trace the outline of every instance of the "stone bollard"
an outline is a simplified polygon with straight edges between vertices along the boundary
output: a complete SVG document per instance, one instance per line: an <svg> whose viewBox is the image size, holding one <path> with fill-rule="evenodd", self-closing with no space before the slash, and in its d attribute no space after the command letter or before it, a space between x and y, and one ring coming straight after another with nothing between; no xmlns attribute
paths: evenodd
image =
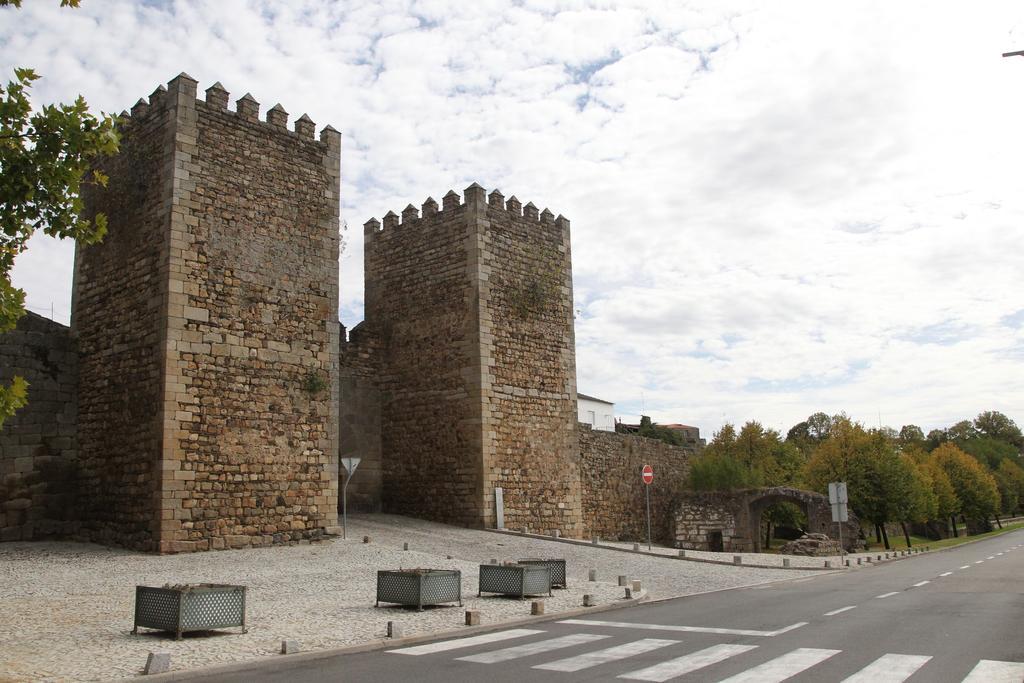
<svg viewBox="0 0 1024 683"><path fill-rule="evenodd" d="M679 550L678 553L678 557L681 558L686 558L686 550Z"/></svg>
<svg viewBox="0 0 1024 683"><path fill-rule="evenodd" d="M783 558L783 566L784 568L788 568L791 566L791 562L790 558Z"/></svg>
<svg viewBox="0 0 1024 683"><path fill-rule="evenodd" d="M829 560L825 560L824 563L824 567L827 568L831 568L831 561Z"/></svg>
<svg viewBox="0 0 1024 683"><path fill-rule="evenodd" d="M590 607L595 606L596 602L595 600L595 596L591 594L583 594L583 607Z"/></svg>
<svg viewBox="0 0 1024 683"><path fill-rule="evenodd" d="M363 543L365 544L369 544L371 541L370 535L369 537L368 535L363 537Z"/></svg>
<svg viewBox="0 0 1024 683"><path fill-rule="evenodd" d="M399 623L392 621L387 621L387 637L390 638L395 639L404 637L404 630Z"/></svg>
<svg viewBox="0 0 1024 683"><path fill-rule="evenodd" d="M531 615L543 615L545 612L545 603L542 601L533 601L531 604Z"/></svg>
<svg viewBox="0 0 1024 683"><path fill-rule="evenodd" d="M595 546L599 544L599 539L597 536L593 536L591 540L591 544Z"/></svg>
<svg viewBox="0 0 1024 683"><path fill-rule="evenodd" d="M588 580L591 582L596 582L597 580L597 570L595 569L590 569L588 573Z"/></svg>
<svg viewBox="0 0 1024 683"><path fill-rule="evenodd" d="M742 563L742 556L736 554L733 558L733 564L736 565L741 565Z"/></svg>
<svg viewBox="0 0 1024 683"><path fill-rule="evenodd" d="M553 538L560 538L560 532L558 529L555 529L551 530L550 535Z"/></svg>
<svg viewBox="0 0 1024 683"><path fill-rule="evenodd" d="M465 625L470 626L476 626L480 624L480 612L473 610L467 610L465 613Z"/></svg>
<svg viewBox="0 0 1024 683"><path fill-rule="evenodd" d="M409 550L409 546L408 542L405 542L403 545L403 551L407 551Z"/></svg>
<svg viewBox="0 0 1024 683"><path fill-rule="evenodd" d="M872 563L872 558L869 556L865 558L867 563Z"/></svg>
<svg viewBox="0 0 1024 683"><path fill-rule="evenodd" d="M629 587L625 587L625 599L632 599L633 597L632 589Z"/></svg>
<svg viewBox="0 0 1024 683"><path fill-rule="evenodd" d="M876 561L882 561L882 557L881 555L877 555L876 557Z"/></svg>
<svg viewBox="0 0 1024 683"><path fill-rule="evenodd" d="M145 675L164 673L170 670L170 652L149 652L144 671Z"/></svg>
<svg viewBox="0 0 1024 683"><path fill-rule="evenodd" d="M624 586L628 585L628 581L629 581L628 577L624 575L619 575L618 578L618 585L620 586Z"/></svg>
<svg viewBox="0 0 1024 683"><path fill-rule="evenodd" d="M489 563L493 565L497 565L498 564L498 560L496 558L492 558Z"/></svg>
<svg viewBox="0 0 1024 683"><path fill-rule="evenodd" d="M851 565L851 563L849 559L845 560L845 565L846 567L850 567Z"/></svg>
<svg viewBox="0 0 1024 683"><path fill-rule="evenodd" d="M293 640L282 640L280 654L294 654L300 651L300 648L298 642Z"/></svg>
<svg viewBox="0 0 1024 683"><path fill-rule="evenodd" d="M861 565L862 563L862 558L858 557L857 559L856 557L856 563L857 565Z"/></svg>
<svg viewBox="0 0 1024 683"><path fill-rule="evenodd" d="M632 580L632 590L635 594L641 592L642 588L642 582L639 580Z"/></svg>
<svg viewBox="0 0 1024 683"><path fill-rule="evenodd" d="M634 552L638 552L640 549L639 545L638 543L634 543L633 546L633 550Z"/></svg>

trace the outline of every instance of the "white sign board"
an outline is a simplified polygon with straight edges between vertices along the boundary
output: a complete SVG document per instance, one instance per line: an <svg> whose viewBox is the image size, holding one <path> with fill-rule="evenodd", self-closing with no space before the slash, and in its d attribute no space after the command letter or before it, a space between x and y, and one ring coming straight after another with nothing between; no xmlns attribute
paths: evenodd
<svg viewBox="0 0 1024 683"><path fill-rule="evenodd" d="M832 515L832 521L840 523L849 521L848 512L848 499L847 484L844 482L833 482L829 484L829 497Z"/></svg>
<svg viewBox="0 0 1024 683"><path fill-rule="evenodd" d="M361 461L361 458L353 458L341 458L341 462L347 473L351 476Z"/></svg>
<svg viewBox="0 0 1024 683"><path fill-rule="evenodd" d="M503 496L503 487L496 487L494 490L495 495L496 517L496 529L505 529Z"/></svg>

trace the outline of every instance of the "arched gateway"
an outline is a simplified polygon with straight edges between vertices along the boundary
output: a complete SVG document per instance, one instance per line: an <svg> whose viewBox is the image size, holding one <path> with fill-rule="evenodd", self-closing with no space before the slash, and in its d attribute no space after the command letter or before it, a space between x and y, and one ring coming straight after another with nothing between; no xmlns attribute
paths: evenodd
<svg viewBox="0 0 1024 683"><path fill-rule="evenodd" d="M729 552L757 552L761 550L760 520L764 510L775 503L788 502L797 505L807 517L807 531L826 534L839 540L839 525L831 521L831 511L827 497L818 493L789 487L770 487L765 488L715 492L691 492L682 494L674 514L674 535L676 548ZM859 523L851 511L849 522L843 524L842 541L847 550L852 550L858 537Z"/></svg>

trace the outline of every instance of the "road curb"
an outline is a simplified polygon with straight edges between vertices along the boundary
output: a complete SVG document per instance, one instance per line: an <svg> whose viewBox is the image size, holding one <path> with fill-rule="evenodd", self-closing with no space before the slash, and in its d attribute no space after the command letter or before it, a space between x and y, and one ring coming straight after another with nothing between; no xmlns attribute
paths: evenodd
<svg viewBox="0 0 1024 683"><path fill-rule="evenodd" d="M675 561L690 562L734 567L760 569L776 569L786 571L836 571L846 569L848 567L801 567L755 564L745 564L737 565L732 561L717 560L689 557L681 557L639 550L634 550L576 539L564 538L499 529L482 529L488 532L515 537L541 540L626 553Z"/></svg>

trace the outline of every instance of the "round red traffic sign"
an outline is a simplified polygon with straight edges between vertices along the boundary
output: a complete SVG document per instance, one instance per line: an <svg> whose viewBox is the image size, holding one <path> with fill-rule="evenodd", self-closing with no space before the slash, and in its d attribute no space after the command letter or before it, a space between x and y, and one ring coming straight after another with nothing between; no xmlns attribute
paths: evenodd
<svg viewBox="0 0 1024 683"><path fill-rule="evenodd" d="M642 479L644 483L648 485L652 483L654 478L654 474L653 469L650 465L644 465L642 471Z"/></svg>

